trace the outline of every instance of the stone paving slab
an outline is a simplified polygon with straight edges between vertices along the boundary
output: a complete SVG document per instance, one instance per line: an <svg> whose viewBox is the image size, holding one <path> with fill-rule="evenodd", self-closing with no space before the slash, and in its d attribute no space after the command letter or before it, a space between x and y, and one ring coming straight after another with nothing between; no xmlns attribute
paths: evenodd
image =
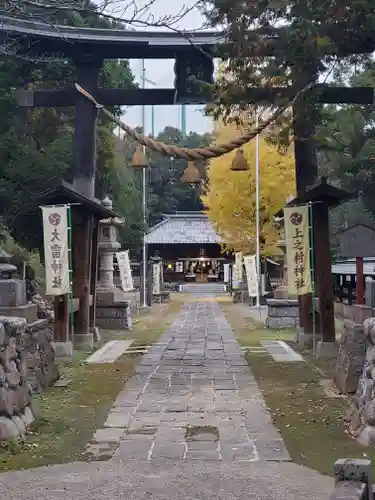
<svg viewBox="0 0 375 500"><path fill-rule="evenodd" d="M171 326L143 358L136 369L136 373L128 382L117 398L104 426L96 432L93 441L104 449L107 436L109 449L117 439L118 445L116 455L119 459L136 459L157 462L165 460L180 461L200 461L248 462L289 461L290 457L275 427L243 353L217 303L212 301L198 301L187 304L175 318Z"/></svg>
<svg viewBox="0 0 375 500"><path fill-rule="evenodd" d="M123 355L130 346L135 340L113 340L108 342L103 346L87 358L85 362L91 364L108 363L112 363L116 361L121 355Z"/></svg>
<svg viewBox="0 0 375 500"><path fill-rule="evenodd" d="M261 341L262 345L268 352L276 362L304 362L304 358L298 353L291 348L288 344L283 341L273 340Z"/></svg>

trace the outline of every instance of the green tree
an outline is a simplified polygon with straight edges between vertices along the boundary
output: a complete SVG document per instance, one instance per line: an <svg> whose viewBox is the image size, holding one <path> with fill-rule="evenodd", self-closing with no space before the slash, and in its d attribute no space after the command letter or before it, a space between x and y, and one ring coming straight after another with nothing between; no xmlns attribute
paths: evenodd
<svg viewBox="0 0 375 500"><path fill-rule="evenodd" d="M325 107L322 114L322 121L316 133L320 175L328 176L330 181L352 193L354 198L330 211L330 218L333 254L334 258L340 257L338 245L334 235L338 231L359 223L373 225L375 216L375 203L373 195L375 187L374 161L375 157L375 115L371 106L360 106L356 105L338 106L329 105ZM359 66L349 65L334 73L333 84L344 84L352 86L360 85L373 87L375 80L375 65L373 61L369 61Z"/></svg>
<svg viewBox="0 0 375 500"><path fill-rule="evenodd" d="M142 169L132 168L132 156L138 144L127 135L123 138L116 141L116 168L110 172L113 179L109 182L112 187L110 193L117 205L119 213L125 218L126 222L125 228L121 231L121 242L125 247L138 251L141 246L143 231L161 220L163 214L179 211L198 211L203 210L203 205L200 199L200 188L182 182L181 178L187 165L186 161L178 159L167 158L151 151L147 151L147 157L150 168L146 172L147 194L147 227L145 228L143 221L142 198ZM157 139L166 143L192 148L204 146L211 142L212 137L208 134L201 135L191 132L184 137L179 129L167 125L163 131L158 134ZM136 128L137 132L141 132L141 128ZM114 179L119 179L118 183Z"/></svg>
<svg viewBox="0 0 375 500"><path fill-rule="evenodd" d="M239 0L206 0L203 4L203 8L210 25L224 30L228 41L223 46L220 54L223 60L222 70L216 86L216 100L210 110L214 116L228 119L239 116L238 110L247 109L249 104L246 92L249 87L290 86L296 80L301 88L324 74L331 74L334 69L369 60L369 56L347 56L347 50L355 47L357 38L365 38L368 43L363 43L361 49L369 52L371 42L375 37L375 3L369 0L319 0L309 1L293 0L259 1L243 2ZM280 144L289 142L292 136L290 132L291 116L277 137ZM305 107L305 115L319 123L321 106L314 105ZM278 96L274 104L285 105L287 100Z"/></svg>
<svg viewBox="0 0 375 500"><path fill-rule="evenodd" d="M199 211L203 209L199 188L183 182L182 180L183 173L187 166L187 160L170 158L154 153L149 154L150 171L148 189L149 222L152 225L161 220L163 213L173 213L177 211ZM184 147L193 148L206 146L211 142L212 138L209 134L199 134L191 132L184 137L181 131L176 128L169 126L159 133L156 139L168 144L173 144Z"/></svg>
<svg viewBox="0 0 375 500"><path fill-rule="evenodd" d="M0 57L0 110L2 118L0 125L0 211L16 239L29 248L39 247L41 234L35 225L35 217L17 216L21 208L31 202L37 193L55 184L60 177L71 182L73 161L74 108L48 108L30 109L18 107L16 100L16 91L26 85L30 88L56 88L72 84L75 80L75 67L68 61L60 61L48 63L28 61L7 57ZM113 179L111 175L115 162L115 139L113 135L113 124L107 120L100 118L98 128L98 147L96 192L99 197L110 190ZM133 78L127 61L105 61L100 77L101 86L124 88L134 85ZM87 25L93 27L112 28L112 22L95 17L85 18L76 14L72 17L66 12L66 24ZM118 106L111 111L120 114L121 110Z"/></svg>

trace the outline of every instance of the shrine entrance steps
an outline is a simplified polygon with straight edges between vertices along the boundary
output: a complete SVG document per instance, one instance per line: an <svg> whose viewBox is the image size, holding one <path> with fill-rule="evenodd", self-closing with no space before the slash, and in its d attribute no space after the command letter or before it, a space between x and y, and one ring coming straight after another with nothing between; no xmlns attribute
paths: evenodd
<svg viewBox="0 0 375 500"><path fill-rule="evenodd" d="M253 462L266 461L291 461L290 456L277 430L273 425L263 399L241 349L217 302L197 301L187 304L176 317L172 325L142 359L136 370L136 374L127 384L119 395L103 429L97 431L90 446L93 453L101 449L106 453L113 452L118 459L159 460L163 459L184 460L204 460Z"/></svg>
<svg viewBox="0 0 375 500"><path fill-rule="evenodd" d="M179 290L181 293L185 293L193 295L197 297L208 296L219 296L225 294L226 290L226 286L222 283L187 283L182 285L181 284Z"/></svg>

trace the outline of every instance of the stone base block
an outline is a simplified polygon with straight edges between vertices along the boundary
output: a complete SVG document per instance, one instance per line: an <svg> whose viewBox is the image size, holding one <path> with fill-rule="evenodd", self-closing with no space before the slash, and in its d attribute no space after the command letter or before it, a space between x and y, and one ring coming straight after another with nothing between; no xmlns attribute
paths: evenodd
<svg viewBox="0 0 375 500"><path fill-rule="evenodd" d="M319 341L317 344L316 353L316 357L319 358L328 358L328 359L337 357L339 349L339 346L337 342L329 342Z"/></svg>
<svg viewBox="0 0 375 500"><path fill-rule="evenodd" d="M303 347L309 348L313 348L313 334L309 332L307 332L301 327L299 327L297 334L297 343ZM315 338L316 346L319 341L321 341L321 335L317 333L316 332Z"/></svg>
<svg viewBox="0 0 375 500"><path fill-rule="evenodd" d="M97 304L102 306L111 305L117 302L118 303L126 302L127 300L125 293L121 290L119 289L105 290L101 290L99 287L97 290L97 297L96 295Z"/></svg>
<svg viewBox="0 0 375 500"><path fill-rule="evenodd" d="M111 306L106 306L98 305L96 309L96 326L107 329L131 329L132 326L130 309L127 302L122 304L115 304Z"/></svg>
<svg viewBox="0 0 375 500"><path fill-rule="evenodd" d="M56 358L69 358L69 359L73 358L73 352L74 354L73 346L71 341L67 341L65 342L53 342L52 345L55 351L55 354Z"/></svg>
<svg viewBox="0 0 375 500"><path fill-rule="evenodd" d="M24 280L14 279L8 279L0 281L0 307L7 307L11 308L20 306L25 305L26 301L26 285Z"/></svg>
<svg viewBox="0 0 375 500"><path fill-rule="evenodd" d="M110 330L113 329L113 330L122 329L127 329L127 322L125 318L98 318L97 317L96 322L97 327L98 327Z"/></svg>
<svg viewBox="0 0 375 500"><path fill-rule="evenodd" d="M288 290L287 286L280 286L274 290L274 298L277 299L284 299L291 298L288 292Z"/></svg>
<svg viewBox="0 0 375 500"><path fill-rule="evenodd" d="M370 459L363 459L357 458L353 459L347 458L345 459L339 459L335 462L334 467L334 478L336 484L341 482L346 481L354 483L367 483L369 495L372 499L372 490L371 469L372 465ZM349 498L345 495L340 497Z"/></svg>
<svg viewBox="0 0 375 500"><path fill-rule="evenodd" d="M82 334L74 333L73 340L74 338L74 343L75 347L90 347L90 348L94 346L94 337L92 333L88 333Z"/></svg>
<svg viewBox="0 0 375 500"><path fill-rule="evenodd" d="M26 304L21 306L9 307L0 307L0 315L3 316L25 318L28 324L35 322L38 319L37 314L37 304Z"/></svg>
<svg viewBox="0 0 375 500"><path fill-rule="evenodd" d="M294 328L298 327L299 323L299 319L298 300L288 298L290 299L267 299L266 301L268 308L268 314L266 324L269 328L274 329Z"/></svg>
<svg viewBox="0 0 375 500"><path fill-rule="evenodd" d="M266 320L266 326L271 329L278 329L295 328L297 325L296 318L294 317L282 317L278 316L276 317L272 317L268 316Z"/></svg>

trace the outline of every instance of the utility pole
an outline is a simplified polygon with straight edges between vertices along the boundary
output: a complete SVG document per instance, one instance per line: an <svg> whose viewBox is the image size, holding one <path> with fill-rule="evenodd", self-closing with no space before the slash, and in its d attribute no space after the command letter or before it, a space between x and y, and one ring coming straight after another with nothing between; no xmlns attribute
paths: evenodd
<svg viewBox="0 0 375 500"><path fill-rule="evenodd" d="M181 106L181 132L183 139L186 135L186 106L187 105L183 104Z"/></svg>
<svg viewBox="0 0 375 500"><path fill-rule="evenodd" d="M255 168L256 200L256 262L257 284L256 307L260 308L260 298L261 276L260 249L260 200L259 177L259 133L256 137L256 164ZM258 111L256 108L256 129L258 126Z"/></svg>
<svg viewBox="0 0 375 500"><path fill-rule="evenodd" d="M146 193L146 168L142 168L142 205L143 215L144 231L143 235L142 258L142 269L141 292L141 301L143 308L147 307L146 281L147 279L147 260L146 237L147 220ZM146 88L145 87L145 60L142 58L141 85L142 89ZM141 119L142 133L145 134L145 105L142 105L141 110ZM143 151L146 155L146 149L143 145Z"/></svg>
<svg viewBox="0 0 375 500"><path fill-rule="evenodd" d="M142 171L142 203L144 228L142 255L142 269L141 292L141 302L143 307L147 307L147 295L146 291L147 271L147 258L146 235L146 228L148 224L147 217L147 206L146 171L145 167ZM144 89L147 81L156 87L156 83L146 77L145 59L142 60L141 79L141 88ZM141 110L141 121L142 131L145 136L146 133L146 124L145 105L142 105ZM151 119L152 121L151 126L152 138L155 134L155 119L154 106L151 107ZM146 156L146 149L143 145L143 151Z"/></svg>

